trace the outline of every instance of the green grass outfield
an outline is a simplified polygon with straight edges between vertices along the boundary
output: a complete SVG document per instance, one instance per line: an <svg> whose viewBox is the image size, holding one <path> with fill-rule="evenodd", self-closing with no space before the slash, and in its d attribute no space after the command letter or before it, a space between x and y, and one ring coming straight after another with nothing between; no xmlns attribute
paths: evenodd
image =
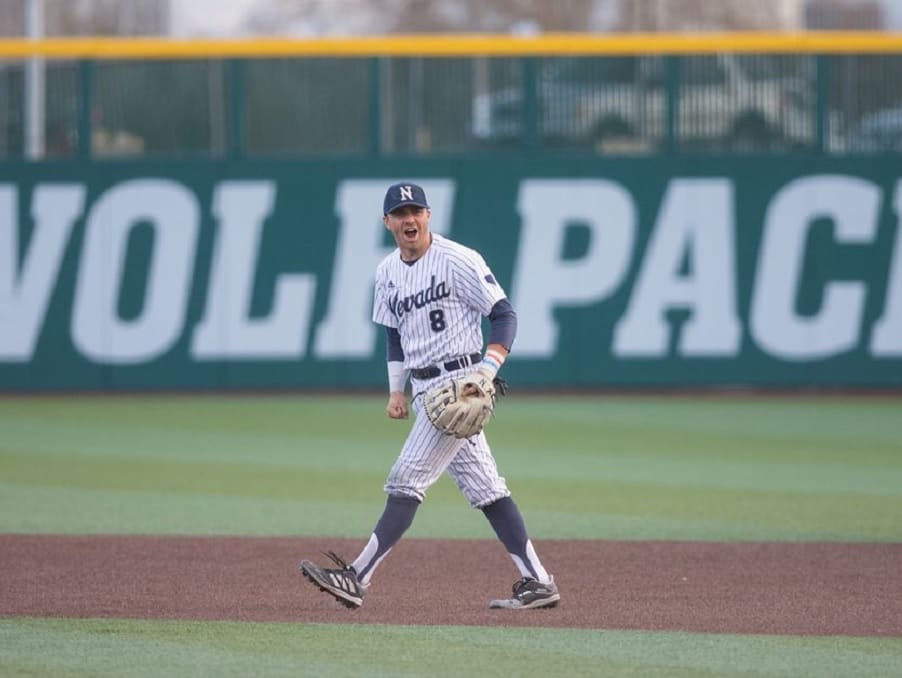
<svg viewBox="0 0 902 678"><path fill-rule="evenodd" d="M823 540L902 542L902 398L703 397L521 396L504 399L489 431L498 462L526 516L534 539ZM0 397L0 533L289 535L367 537L383 507L382 485L409 425L385 419L383 396L189 397ZM0 675L447 675L902 676L902 639L761 637L544 629L428 628L179 622L0 619ZM408 536L493 539L486 521L468 507L449 479L434 487Z"/></svg>
<svg viewBox="0 0 902 678"><path fill-rule="evenodd" d="M899 675L902 665L902 643L896 640L834 637L796 637L513 628L374 626L352 626L104 620L0 620L3 675L66 676L360 676L478 676L508 678L515 676L625 676L641 678L652 676L757 676L870 678Z"/></svg>

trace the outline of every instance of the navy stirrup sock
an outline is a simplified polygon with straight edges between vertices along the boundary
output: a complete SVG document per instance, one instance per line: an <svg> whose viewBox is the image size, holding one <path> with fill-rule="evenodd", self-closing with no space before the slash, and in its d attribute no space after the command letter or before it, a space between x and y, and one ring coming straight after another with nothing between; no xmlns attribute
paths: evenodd
<svg viewBox="0 0 902 678"><path fill-rule="evenodd" d="M354 564L361 582L367 584L373 569L400 539L412 523L420 502L415 498L402 495L388 495L385 508L375 528L369 543Z"/></svg>
<svg viewBox="0 0 902 678"><path fill-rule="evenodd" d="M508 553L517 558L523 563L535 578L540 578L540 573L531 561L527 551L528 537L524 521L518 507L511 497L504 497L482 508L483 513L489 521L499 539L505 547Z"/></svg>
<svg viewBox="0 0 902 678"><path fill-rule="evenodd" d="M384 511L375 528L374 533L380 541L380 549L388 550L397 543L412 523L420 502L414 498L400 495L389 495Z"/></svg>

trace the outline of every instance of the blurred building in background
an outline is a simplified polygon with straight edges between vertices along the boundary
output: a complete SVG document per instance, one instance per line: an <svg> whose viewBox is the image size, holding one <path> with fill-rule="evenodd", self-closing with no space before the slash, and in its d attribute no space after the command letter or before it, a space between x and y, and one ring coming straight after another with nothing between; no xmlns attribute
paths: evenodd
<svg viewBox="0 0 902 678"><path fill-rule="evenodd" d="M884 4L876 0L853 2L838 0L810 0L806 7L805 23L807 28L815 30L830 30L834 29L849 30L881 30L886 24Z"/></svg>
<svg viewBox="0 0 902 678"><path fill-rule="evenodd" d="M160 35L168 33L171 25L171 0L35 0L43 3L44 31L49 36L118 35ZM23 35L26 11L29 0L3 0L0 4L0 36L10 37Z"/></svg>
<svg viewBox="0 0 902 678"><path fill-rule="evenodd" d="M247 9L236 25L236 30L260 34L343 35L383 33L476 32L530 34L544 32L589 31L593 32L691 30L795 30L801 28L804 17L804 0L762 0L754 4L741 0L723 0L715 4L702 0L559 0L553 3L542 0L465 0L452 2L432 0L383 0L379 2L360 0L237 0L230 6ZM190 33L191 29L178 21L190 18L184 14L175 17L173 29L175 33ZM199 12L201 3L195 3L190 12ZM204 31L202 20L198 30Z"/></svg>
<svg viewBox="0 0 902 678"><path fill-rule="evenodd" d="M789 30L822 29L889 30L902 29L902 0L759 0L754 3L742 0L596 0L453 0L174 0L4 0L0 5L0 36L22 36L26 4L30 1L43 2L46 35L171 35L175 37L227 37L257 35L286 35L310 37L321 35L360 35L431 32L533 33L563 31L638 31Z"/></svg>

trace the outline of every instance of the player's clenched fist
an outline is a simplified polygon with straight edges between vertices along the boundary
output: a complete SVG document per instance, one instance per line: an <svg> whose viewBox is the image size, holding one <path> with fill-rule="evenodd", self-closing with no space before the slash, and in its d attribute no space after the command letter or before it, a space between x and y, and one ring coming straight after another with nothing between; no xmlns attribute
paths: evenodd
<svg viewBox="0 0 902 678"><path fill-rule="evenodd" d="M409 415L406 396L401 392L395 391L390 393L390 395L386 410L388 416L393 419L406 419Z"/></svg>

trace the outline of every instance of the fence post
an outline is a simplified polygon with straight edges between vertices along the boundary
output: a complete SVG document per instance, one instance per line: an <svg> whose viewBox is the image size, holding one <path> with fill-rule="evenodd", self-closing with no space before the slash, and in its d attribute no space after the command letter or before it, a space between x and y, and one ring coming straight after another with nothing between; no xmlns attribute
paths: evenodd
<svg viewBox="0 0 902 678"><path fill-rule="evenodd" d="M79 103L77 117L77 157L81 160L89 160L92 156L93 100L94 70L94 62L87 60L79 60L78 65L78 99Z"/></svg>
<svg viewBox="0 0 902 678"><path fill-rule="evenodd" d="M665 148L666 153L671 154L675 153L678 149L680 86L680 70L681 58L676 55L665 55L666 109Z"/></svg>
<svg viewBox="0 0 902 678"><path fill-rule="evenodd" d="M245 151L246 121L245 61L238 59L229 59L228 64L227 108L228 114L227 121L228 157L234 159L243 157Z"/></svg>
<svg viewBox="0 0 902 678"><path fill-rule="evenodd" d="M538 118L536 57L523 57L523 118L522 122L523 128L523 144L525 148L532 150L538 146Z"/></svg>
<svg viewBox="0 0 902 678"><path fill-rule="evenodd" d="M381 156L382 150L382 116L381 93L382 88L381 75L381 57L374 56L370 58L369 69L369 81L370 85L369 98L369 152L375 157Z"/></svg>
<svg viewBox="0 0 902 678"><path fill-rule="evenodd" d="M815 150L820 153L831 150L828 147L829 106L830 76L830 56L825 54L816 55L816 91Z"/></svg>

